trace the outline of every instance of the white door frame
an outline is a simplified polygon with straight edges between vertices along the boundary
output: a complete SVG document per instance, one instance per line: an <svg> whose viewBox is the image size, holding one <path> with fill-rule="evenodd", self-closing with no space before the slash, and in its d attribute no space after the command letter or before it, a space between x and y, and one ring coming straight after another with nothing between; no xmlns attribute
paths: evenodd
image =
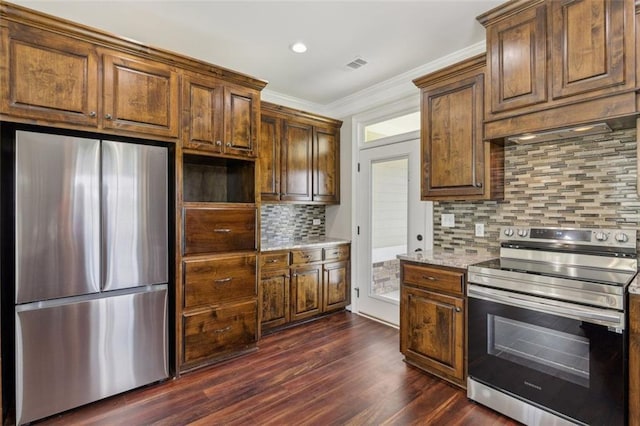
<svg viewBox="0 0 640 426"><path fill-rule="evenodd" d="M369 124L420 110L419 109L419 96L411 96L352 117L351 153L352 163L351 174L352 190L351 199L352 247L351 289L352 295L350 308L352 312L360 314L359 307L357 289L362 288L358 272L359 266L357 253L361 250L360 234L358 235L358 183L359 178L357 169L360 158L360 151L364 144L364 127ZM419 130L402 135L394 136L367 143L366 146L371 148L396 142L419 139ZM428 202L426 206L426 231L424 235L425 249L430 250L433 246L433 218L432 203Z"/></svg>

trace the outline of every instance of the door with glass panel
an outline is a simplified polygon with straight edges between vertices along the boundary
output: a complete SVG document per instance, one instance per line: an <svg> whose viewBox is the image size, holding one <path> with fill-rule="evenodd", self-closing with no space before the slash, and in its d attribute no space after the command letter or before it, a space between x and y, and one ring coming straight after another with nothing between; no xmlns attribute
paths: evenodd
<svg viewBox="0 0 640 426"><path fill-rule="evenodd" d="M357 286L357 311L361 314L395 325L399 325L399 290L400 266L396 255L432 248L431 226L429 224L431 203L420 201L420 167L419 140L411 140L360 150L360 168L357 185L357 215L360 234L358 238Z"/></svg>

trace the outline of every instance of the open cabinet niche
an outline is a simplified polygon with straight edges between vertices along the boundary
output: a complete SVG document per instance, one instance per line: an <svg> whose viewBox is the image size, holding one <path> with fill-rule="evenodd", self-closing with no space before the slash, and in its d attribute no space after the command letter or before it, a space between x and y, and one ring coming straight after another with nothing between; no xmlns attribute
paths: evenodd
<svg viewBox="0 0 640 426"><path fill-rule="evenodd" d="M183 158L183 192L184 202L208 202L231 203L255 203L255 187L254 183L255 169L255 163L250 161L185 154Z"/></svg>

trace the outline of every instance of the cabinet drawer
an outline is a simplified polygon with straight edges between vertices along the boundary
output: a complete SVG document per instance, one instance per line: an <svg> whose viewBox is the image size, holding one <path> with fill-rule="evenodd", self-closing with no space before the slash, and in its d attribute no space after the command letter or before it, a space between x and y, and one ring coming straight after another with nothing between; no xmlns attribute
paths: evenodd
<svg viewBox="0 0 640 426"><path fill-rule="evenodd" d="M184 335L183 362L192 364L201 361L222 357L231 353L244 350L254 346L257 338L257 301L252 301L231 306L212 310L202 311L189 315L185 315L183 319Z"/></svg>
<svg viewBox="0 0 640 426"><path fill-rule="evenodd" d="M185 287L184 302L185 308L197 306L216 305L221 303L248 297L255 297L257 293L256 288L256 255L251 255L189 260L184 261L184 279Z"/></svg>
<svg viewBox="0 0 640 426"><path fill-rule="evenodd" d="M320 247L316 249L307 249L291 250L291 263L295 265L311 263L315 262L319 262L323 260L323 251Z"/></svg>
<svg viewBox="0 0 640 426"><path fill-rule="evenodd" d="M326 247L323 249L324 255L324 261L340 261L349 259L350 255L350 249L349 245L341 245L337 246L331 247Z"/></svg>
<svg viewBox="0 0 640 426"><path fill-rule="evenodd" d="M185 238L184 254L212 253L239 250L255 250L255 208L240 209L218 208L185 208L184 215L185 228L184 232Z"/></svg>
<svg viewBox="0 0 640 426"><path fill-rule="evenodd" d="M289 252L271 253L260 253L260 263L262 270L267 270L288 269L289 265Z"/></svg>
<svg viewBox="0 0 640 426"><path fill-rule="evenodd" d="M459 272L413 265L409 264L403 264L402 269L402 283L412 285L432 290L441 291L463 295L464 272Z"/></svg>

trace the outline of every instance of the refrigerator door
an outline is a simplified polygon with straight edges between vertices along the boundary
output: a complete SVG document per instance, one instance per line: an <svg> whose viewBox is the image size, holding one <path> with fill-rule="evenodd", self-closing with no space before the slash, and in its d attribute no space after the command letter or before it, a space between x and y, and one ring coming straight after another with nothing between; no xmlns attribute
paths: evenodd
<svg viewBox="0 0 640 426"><path fill-rule="evenodd" d="M90 293L99 291L100 279L100 142L96 140L21 131L16 133L15 228L16 248L15 290L16 304Z"/></svg>
<svg viewBox="0 0 640 426"><path fill-rule="evenodd" d="M168 377L167 308L167 285L158 285L111 293L107 296L101 294L16 306L16 425L29 422Z"/></svg>
<svg viewBox="0 0 640 426"><path fill-rule="evenodd" d="M107 291L138 286L168 282L168 153L166 148L107 141L102 141L102 158L103 260L103 290Z"/></svg>

